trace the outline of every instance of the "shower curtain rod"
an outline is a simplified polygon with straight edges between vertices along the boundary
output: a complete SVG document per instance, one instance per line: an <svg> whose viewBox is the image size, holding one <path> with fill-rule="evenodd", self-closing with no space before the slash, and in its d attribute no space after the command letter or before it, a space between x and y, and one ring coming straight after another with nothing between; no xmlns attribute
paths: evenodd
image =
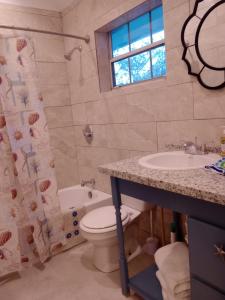
<svg viewBox="0 0 225 300"><path fill-rule="evenodd" d="M27 27L20 27L14 26L0 25L0 28L5 29L21 30L22 31L34 32L39 33L53 35L66 37L71 38L83 40L87 43L89 43L90 39L90 37L88 36L82 37L84 36L80 36L69 34L56 32L41 30L31 28Z"/></svg>

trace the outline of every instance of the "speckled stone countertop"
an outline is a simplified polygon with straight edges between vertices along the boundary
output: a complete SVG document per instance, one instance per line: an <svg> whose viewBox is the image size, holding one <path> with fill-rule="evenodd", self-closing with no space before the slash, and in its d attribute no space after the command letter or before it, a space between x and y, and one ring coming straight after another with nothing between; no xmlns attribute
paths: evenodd
<svg viewBox="0 0 225 300"><path fill-rule="evenodd" d="M123 179L153 187L200 199L217 204L225 205L225 177L210 170L205 169L185 170L173 170L169 171L148 169L139 165L137 160L141 157L135 157L137 158L128 159L104 165L98 168L101 173L111 176Z"/></svg>

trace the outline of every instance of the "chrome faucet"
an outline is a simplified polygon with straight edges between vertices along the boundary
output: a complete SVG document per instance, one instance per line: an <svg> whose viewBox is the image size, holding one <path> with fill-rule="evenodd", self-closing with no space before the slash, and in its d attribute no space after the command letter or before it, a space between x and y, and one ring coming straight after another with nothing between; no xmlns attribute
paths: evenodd
<svg viewBox="0 0 225 300"><path fill-rule="evenodd" d="M93 189L95 188L95 184L96 182L94 178L89 179L91 180L85 180L87 181L83 180L81 181L81 185L82 187L86 186L90 186L92 190Z"/></svg>
<svg viewBox="0 0 225 300"><path fill-rule="evenodd" d="M204 154L204 152L202 148L203 148L202 146L198 146L197 141L197 137L195 137L195 143L194 143L190 141L185 142L183 146L184 147L184 151L186 154L199 155Z"/></svg>

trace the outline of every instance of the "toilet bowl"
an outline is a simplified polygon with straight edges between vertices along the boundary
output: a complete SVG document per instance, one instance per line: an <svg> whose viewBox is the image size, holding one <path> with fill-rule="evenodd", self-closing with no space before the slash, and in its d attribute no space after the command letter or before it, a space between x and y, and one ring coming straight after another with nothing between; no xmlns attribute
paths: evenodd
<svg viewBox="0 0 225 300"><path fill-rule="evenodd" d="M116 220L115 209L112 205L95 209L88 213L81 219L80 224L80 229L81 235L91 243L93 244L94 249L93 262L97 269L104 272L111 272L117 270L119 267L119 251L117 235L116 228ZM121 205L121 217L122 223L124 230L135 219L139 216L141 212L135 209L129 207L125 205Z"/></svg>

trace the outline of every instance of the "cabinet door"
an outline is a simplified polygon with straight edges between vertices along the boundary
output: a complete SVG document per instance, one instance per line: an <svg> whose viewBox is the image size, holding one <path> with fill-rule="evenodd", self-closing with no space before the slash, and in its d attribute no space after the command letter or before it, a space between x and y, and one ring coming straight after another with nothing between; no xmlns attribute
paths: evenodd
<svg viewBox="0 0 225 300"><path fill-rule="evenodd" d="M190 261L191 274L199 278L213 286L217 287L220 290L225 291L225 256L217 254L217 250L216 247L221 248L223 247L225 252L225 230L209 224L198 221L194 219L189 219L189 239Z"/></svg>
<svg viewBox="0 0 225 300"><path fill-rule="evenodd" d="M222 294L216 290L208 286L193 278L192 279L191 283L192 289L192 295L191 299L194 300L225 300L225 295Z"/></svg>

